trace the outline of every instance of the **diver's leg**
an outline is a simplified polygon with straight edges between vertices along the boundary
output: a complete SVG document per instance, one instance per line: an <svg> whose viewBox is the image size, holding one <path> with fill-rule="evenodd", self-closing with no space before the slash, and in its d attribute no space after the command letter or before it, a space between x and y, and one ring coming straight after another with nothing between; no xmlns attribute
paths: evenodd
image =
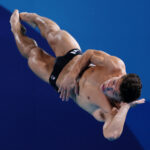
<svg viewBox="0 0 150 150"><path fill-rule="evenodd" d="M13 32L16 43L20 52L24 57L28 59L28 64L30 68L36 75L42 79L47 82L49 82L49 77L52 71L54 64L54 62L55 58L47 54L47 53L37 46L36 42L32 39L24 35L21 31L21 25L19 21L19 15L18 10L15 10L11 17L10 21L11 27L12 32Z"/></svg>
<svg viewBox="0 0 150 150"><path fill-rule="evenodd" d="M40 30L41 34L45 37L55 54L57 56L62 56L66 54L69 51L73 49L80 49L80 47L78 43L69 33L65 31L60 29L60 28L56 23L49 19L45 17L42 17L34 13L29 13L23 12L25 13L20 13L20 18L24 21L28 22L29 24L33 24L37 25Z"/></svg>

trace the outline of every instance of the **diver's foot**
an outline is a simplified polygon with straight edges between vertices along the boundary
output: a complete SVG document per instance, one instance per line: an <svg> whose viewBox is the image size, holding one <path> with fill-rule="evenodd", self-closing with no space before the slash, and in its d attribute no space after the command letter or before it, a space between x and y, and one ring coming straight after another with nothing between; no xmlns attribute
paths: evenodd
<svg viewBox="0 0 150 150"><path fill-rule="evenodd" d="M18 10L15 10L12 15L10 19L11 29L11 30L14 34L18 33L22 33L24 36L26 33L26 28L20 23L19 12Z"/></svg>
<svg viewBox="0 0 150 150"><path fill-rule="evenodd" d="M31 26L35 28L36 26L37 28L36 22L35 24L35 19L36 19L38 15L35 13L31 13L23 12L18 15L20 15L20 19L26 22L31 25Z"/></svg>
<svg viewBox="0 0 150 150"><path fill-rule="evenodd" d="M19 18L19 11L17 10L15 10L11 16L10 21L11 27L11 31L14 33L16 33L20 32L21 26Z"/></svg>

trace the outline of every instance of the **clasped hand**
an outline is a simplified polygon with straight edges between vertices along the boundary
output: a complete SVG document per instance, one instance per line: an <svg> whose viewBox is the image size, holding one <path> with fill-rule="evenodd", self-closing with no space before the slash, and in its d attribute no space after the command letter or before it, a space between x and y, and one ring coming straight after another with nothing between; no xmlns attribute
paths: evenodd
<svg viewBox="0 0 150 150"><path fill-rule="evenodd" d="M130 105L128 106L133 107L139 104L141 104L145 103L145 99L143 97L142 99L133 101L134 102L126 103L121 103L121 106L126 105Z"/></svg>
<svg viewBox="0 0 150 150"><path fill-rule="evenodd" d="M76 77L72 77L74 76L68 74L68 76L67 74L61 83L58 91L60 93L60 97L62 100L63 102L65 99L67 102L70 96L71 90L74 90L75 94L78 94L78 84L75 78Z"/></svg>
<svg viewBox="0 0 150 150"><path fill-rule="evenodd" d="M136 100L132 102L128 103L122 102L120 104L120 108L118 109L115 107L112 108L112 113L111 111L112 116L115 116L121 108L127 108L128 109L137 105L145 103L145 99L143 97L142 99Z"/></svg>

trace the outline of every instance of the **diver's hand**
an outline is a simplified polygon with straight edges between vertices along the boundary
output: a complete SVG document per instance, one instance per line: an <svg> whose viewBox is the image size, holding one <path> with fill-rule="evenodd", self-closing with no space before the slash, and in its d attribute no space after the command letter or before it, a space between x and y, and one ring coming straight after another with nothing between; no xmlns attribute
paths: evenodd
<svg viewBox="0 0 150 150"><path fill-rule="evenodd" d="M78 84L76 80L73 75L67 74L69 75L66 75L64 79L60 85L58 92L60 93L60 97L62 100L63 102L64 100L68 101L68 98L69 100L71 90L74 89L76 94L78 94Z"/></svg>
<svg viewBox="0 0 150 150"><path fill-rule="evenodd" d="M143 98L144 99L137 100L130 103L129 103L131 107L138 105L136 104L141 104L145 103L145 99Z"/></svg>
<svg viewBox="0 0 150 150"><path fill-rule="evenodd" d="M145 103L145 99L143 97L142 99L133 101L134 102L128 103L121 102L123 103L121 103L121 107L125 105L129 105L131 107L136 106L136 105Z"/></svg>

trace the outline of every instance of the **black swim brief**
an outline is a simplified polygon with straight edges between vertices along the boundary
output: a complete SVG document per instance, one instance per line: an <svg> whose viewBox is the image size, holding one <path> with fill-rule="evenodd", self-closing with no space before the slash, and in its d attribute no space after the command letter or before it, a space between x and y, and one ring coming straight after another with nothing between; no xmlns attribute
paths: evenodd
<svg viewBox="0 0 150 150"><path fill-rule="evenodd" d="M82 55L81 50L77 49L73 49L71 50L64 56L57 57L55 63L54 67L49 79L49 83L58 91L58 87L56 86L56 82L58 77L60 73L67 63L69 63L69 61L73 59L76 55L81 55L81 53Z"/></svg>

